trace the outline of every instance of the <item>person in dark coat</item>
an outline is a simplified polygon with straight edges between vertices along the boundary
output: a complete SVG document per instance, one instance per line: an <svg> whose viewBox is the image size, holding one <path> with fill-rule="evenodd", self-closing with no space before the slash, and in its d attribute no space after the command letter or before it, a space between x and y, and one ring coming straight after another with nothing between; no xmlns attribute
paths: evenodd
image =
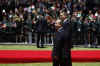
<svg viewBox="0 0 100 66"><path fill-rule="evenodd" d="M91 46L89 47L93 48L96 48L96 44L97 46L96 41L97 31L97 27L96 20L92 20L94 21L91 21L90 25L91 29L90 36L90 42Z"/></svg>
<svg viewBox="0 0 100 66"><path fill-rule="evenodd" d="M98 17L97 20L97 28L98 26L97 31L97 48L99 44L100 46L100 17Z"/></svg>
<svg viewBox="0 0 100 66"><path fill-rule="evenodd" d="M54 40L54 44L52 54L53 66L72 66L71 54L72 40L71 42L72 38L72 31L71 22L66 19L66 15L64 14L62 15L61 16L61 17L63 21L60 22L56 22L55 27L56 25L57 29L56 35Z"/></svg>
<svg viewBox="0 0 100 66"><path fill-rule="evenodd" d="M46 31L47 33L47 22L45 18L45 16L44 18L41 14L40 17L39 17L37 22L36 25L37 37L37 41L36 39L37 43L36 41L37 47L38 48L44 48L44 46L45 40L44 42ZM40 41L41 39L41 43Z"/></svg>
<svg viewBox="0 0 100 66"><path fill-rule="evenodd" d="M13 22L14 20L13 24L16 24L16 42L21 42L21 33L22 23L20 18L17 14L12 18L14 19Z"/></svg>
<svg viewBox="0 0 100 66"><path fill-rule="evenodd" d="M76 39L77 38L79 42L78 44L81 44L83 39L82 34L83 30L82 29L82 24L83 26L82 22L82 18L80 17L81 18L77 18L77 27L76 25L77 29L77 34L76 37L77 35Z"/></svg>
<svg viewBox="0 0 100 66"><path fill-rule="evenodd" d="M83 28L84 40L84 46L87 47L88 47L89 43L89 22L88 18L85 18L83 25L84 29Z"/></svg>

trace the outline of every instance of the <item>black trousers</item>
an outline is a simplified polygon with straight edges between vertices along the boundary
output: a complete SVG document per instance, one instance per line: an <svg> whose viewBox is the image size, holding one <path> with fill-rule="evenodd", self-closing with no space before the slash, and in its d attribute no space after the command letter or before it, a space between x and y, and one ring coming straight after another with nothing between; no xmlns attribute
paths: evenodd
<svg viewBox="0 0 100 66"><path fill-rule="evenodd" d="M71 50L67 50L69 51L58 51L63 53L59 53L59 56L58 54L56 59L55 56L57 55L53 55L52 58L53 62L53 66L72 66L71 54Z"/></svg>
<svg viewBox="0 0 100 66"><path fill-rule="evenodd" d="M57 32L54 41L53 51L52 51L52 60L53 60L53 66L72 66L72 60L71 60L71 45L72 43L71 43L71 38L70 38L71 36L69 37L69 35L67 35L67 33L64 32ZM65 35L66 34L66 35ZM66 35L67 35L67 36Z"/></svg>
<svg viewBox="0 0 100 66"><path fill-rule="evenodd" d="M91 31L90 34L90 41L91 47L96 47L96 32Z"/></svg>
<svg viewBox="0 0 100 66"><path fill-rule="evenodd" d="M100 33L98 33L97 38L97 45L100 45Z"/></svg>
<svg viewBox="0 0 100 66"><path fill-rule="evenodd" d="M39 48L40 47L44 47L44 41L45 35L44 37L45 33L41 32L38 32L37 35L37 47ZM40 41L41 39L41 43Z"/></svg>

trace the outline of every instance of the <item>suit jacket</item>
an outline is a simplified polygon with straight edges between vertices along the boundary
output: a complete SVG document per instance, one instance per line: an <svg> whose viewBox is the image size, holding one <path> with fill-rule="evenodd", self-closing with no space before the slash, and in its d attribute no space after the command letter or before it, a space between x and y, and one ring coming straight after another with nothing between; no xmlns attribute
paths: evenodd
<svg viewBox="0 0 100 66"><path fill-rule="evenodd" d="M54 55L58 56L61 55L62 51L64 53L62 54L66 56L66 53L68 50L69 52L72 46L72 30L71 23L70 22L66 20L67 21L64 21L61 28L60 27L56 33L56 35L54 41L53 54Z"/></svg>

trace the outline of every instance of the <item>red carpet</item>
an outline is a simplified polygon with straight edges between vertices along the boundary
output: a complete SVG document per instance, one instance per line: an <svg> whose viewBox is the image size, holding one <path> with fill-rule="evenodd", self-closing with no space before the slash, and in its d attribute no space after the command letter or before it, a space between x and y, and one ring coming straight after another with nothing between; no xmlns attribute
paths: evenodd
<svg viewBox="0 0 100 66"><path fill-rule="evenodd" d="M51 62L52 61L51 56L51 51L39 51L25 50L0 50L0 63L27 63L42 62ZM80 50L82 51L72 51L72 61L75 62L100 62L100 50L90 50L92 51L88 50L86 51L82 50L84 51Z"/></svg>

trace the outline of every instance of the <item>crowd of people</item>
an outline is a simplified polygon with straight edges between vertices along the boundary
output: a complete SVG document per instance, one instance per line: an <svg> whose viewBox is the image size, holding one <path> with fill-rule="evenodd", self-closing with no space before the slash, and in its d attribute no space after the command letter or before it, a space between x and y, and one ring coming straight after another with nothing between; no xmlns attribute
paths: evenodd
<svg viewBox="0 0 100 66"><path fill-rule="evenodd" d="M37 37L36 44L37 42L37 47L39 47L39 43L41 43L41 47L43 47L43 45L45 42L45 38L49 33L49 43L52 42L51 36L54 36L55 30L56 32L55 25L54 27L55 22L59 22L61 19L60 20L60 15L64 13L65 14L67 14L67 18L72 24L73 37L73 43L74 45L79 44L84 44L87 48L89 44L92 47L97 47L97 44L100 44L100 8L96 6L89 8L90 5L87 5L87 0L0 0L0 3L3 3L0 6L0 31L2 32L15 33L16 35L16 42L18 42L22 41L22 39L23 35L26 42L27 40L29 44L32 44L32 38L34 37L33 34L37 33ZM76 39L78 40L77 42L75 41Z"/></svg>

